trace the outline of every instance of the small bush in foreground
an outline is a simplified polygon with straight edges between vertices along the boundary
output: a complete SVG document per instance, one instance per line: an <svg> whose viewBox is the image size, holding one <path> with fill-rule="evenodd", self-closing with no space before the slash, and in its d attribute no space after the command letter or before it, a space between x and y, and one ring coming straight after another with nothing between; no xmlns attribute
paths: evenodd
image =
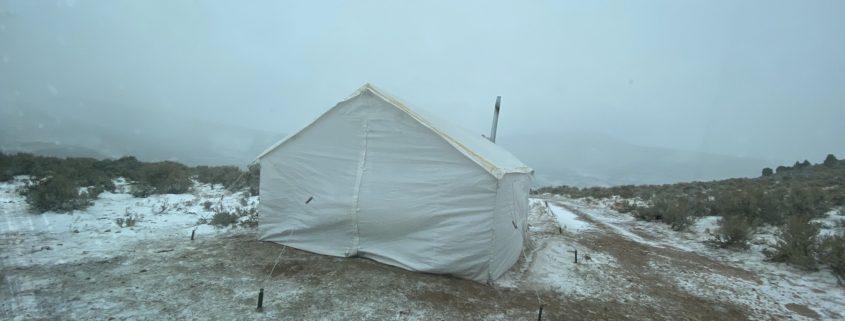
<svg viewBox="0 0 845 321"><path fill-rule="evenodd" d="M259 195L260 168L260 164L254 164L249 166L247 171L241 179L229 189L234 191L246 188L251 196L255 196Z"/></svg>
<svg viewBox="0 0 845 321"><path fill-rule="evenodd" d="M767 251L766 254L771 261L787 263L805 270L817 270L816 256L819 249L819 243L817 238L820 228L819 224L810 221L808 217L800 215L789 217L782 227L778 236L779 240L775 246L774 251Z"/></svg>
<svg viewBox="0 0 845 321"><path fill-rule="evenodd" d="M824 264L828 265L836 276L840 283L845 279L845 235L840 234L824 238L821 243L820 261Z"/></svg>
<svg viewBox="0 0 845 321"><path fill-rule="evenodd" d="M819 218L824 216L824 213L830 209L830 204L827 200L826 194L821 188L815 187L808 187L804 188L792 188L786 196L784 205L787 215L805 215L811 218Z"/></svg>
<svg viewBox="0 0 845 321"><path fill-rule="evenodd" d="M239 208L237 210L238 216L247 218L241 222L241 227L249 227L253 228L258 226L258 213L256 208L243 209Z"/></svg>
<svg viewBox="0 0 845 321"><path fill-rule="evenodd" d="M155 188L147 184L137 183L132 185L130 192L134 197L145 198L155 194L156 191Z"/></svg>
<svg viewBox="0 0 845 321"><path fill-rule="evenodd" d="M254 164L249 166L246 171L241 171L238 167L232 166L199 166L193 169L197 181L210 184L219 184L228 190L233 192L247 189L250 196L255 196L259 194L260 164Z"/></svg>
<svg viewBox="0 0 845 321"><path fill-rule="evenodd" d="M612 204L612 208L615 210L620 213L629 213L633 212L638 209L638 207L635 203L628 200L621 200L623 201L619 201Z"/></svg>
<svg viewBox="0 0 845 321"><path fill-rule="evenodd" d="M198 166L193 169L193 171L198 182L209 184L218 184L223 186L224 188L229 189L233 186L241 175L241 171L238 167L232 166Z"/></svg>
<svg viewBox="0 0 845 321"><path fill-rule="evenodd" d="M217 211L213 216L209 224L220 227L225 227L231 225L236 224L239 218L238 214L222 211Z"/></svg>
<svg viewBox="0 0 845 321"><path fill-rule="evenodd" d="M652 199L652 206L638 208L635 212L637 218L650 221L660 221L671 226L675 230L683 230L690 226L695 220L695 213L701 209L699 204L684 197L657 196Z"/></svg>
<svg viewBox="0 0 845 321"><path fill-rule="evenodd" d="M719 222L719 228L716 232L715 238L711 242L716 246L722 248L748 249L748 243L754 231L753 226L748 218L741 216L728 216L722 218Z"/></svg>
<svg viewBox="0 0 845 321"><path fill-rule="evenodd" d="M90 199L87 193L80 193L78 189L71 180L63 176L54 176L46 179L39 183L27 187L23 193L26 198L26 201L32 209L40 213L49 211L62 212L85 209L91 204Z"/></svg>
<svg viewBox="0 0 845 321"><path fill-rule="evenodd" d="M139 197L144 197L153 194L180 194L188 192L192 185L190 174L188 167L179 163L167 162L149 163L145 163L135 171L129 174L129 178L135 181L140 192L133 194Z"/></svg>

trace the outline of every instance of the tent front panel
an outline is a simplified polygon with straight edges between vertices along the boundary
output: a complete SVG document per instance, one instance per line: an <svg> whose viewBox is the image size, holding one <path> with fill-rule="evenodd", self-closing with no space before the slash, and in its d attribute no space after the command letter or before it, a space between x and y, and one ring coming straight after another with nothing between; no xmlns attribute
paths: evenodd
<svg viewBox="0 0 845 321"><path fill-rule="evenodd" d="M412 270L434 273L446 273L485 282L489 277L487 269L491 258L492 220L495 211L496 179L432 131L393 106L374 99L373 104L360 112L365 113L365 152L358 198L358 254L378 261Z"/></svg>
<svg viewBox="0 0 845 321"><path fill-rule="evenodd" d="M350 256L354 234L353 198L357 172L363 149L362 119L343 113L343 108L338 108L325 115L320 120L288 140L283 147L275 150L261 158L260 205L261 220L259 225L260 239L276 242L316 253L339 256ZM361 100L355 99L345 103L351 105L360 104Z"/></svg>

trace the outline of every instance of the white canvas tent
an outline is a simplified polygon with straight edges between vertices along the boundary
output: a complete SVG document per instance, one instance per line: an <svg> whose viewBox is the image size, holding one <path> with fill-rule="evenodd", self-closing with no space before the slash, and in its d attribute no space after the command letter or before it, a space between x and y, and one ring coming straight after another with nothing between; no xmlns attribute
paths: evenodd
<svg viewBox="0 0 845 321"><path fill-rule="evenodd" d="M496 279L518 260L526 233L529 185L533 171L508 152L484 138L419 110L411 108L367 83L306 127L276 144L260 155L260 238L308 251L333 256L359 256L415 271L449 274L482 282Z"/></svg>

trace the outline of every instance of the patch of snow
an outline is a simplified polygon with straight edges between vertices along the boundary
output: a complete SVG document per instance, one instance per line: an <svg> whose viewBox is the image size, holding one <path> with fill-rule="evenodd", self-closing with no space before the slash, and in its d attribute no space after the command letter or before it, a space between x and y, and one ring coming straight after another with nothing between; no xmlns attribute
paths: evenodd
<svg viewBox="0 0 845 321"><path fill-rule="evenodd" d="M550 209L557 219L557 221L562 228L576 231L585 230L590 228L593 226L591 224L585 221L581 220L578 216L567 209L563 207L550 203L549 206Z"/></svg>
<svg viewBox="0 0 845 321"><path fill-rule="evenodd" d="M812 221L820 224L820 231L819 235L822 237L828 236L841 235L845 232L845 214L841 210L832 210L826 213L823 218L817 219Z"/></svg>
<svg viewBox="0 0 845 321"><path fill-rule="evenodd" d="M690 226L689 230L695 234L702 235L709 235L714 233L719 227L721 216L717 216L706 216L702 217L695 221L695 223Z"/></svg>

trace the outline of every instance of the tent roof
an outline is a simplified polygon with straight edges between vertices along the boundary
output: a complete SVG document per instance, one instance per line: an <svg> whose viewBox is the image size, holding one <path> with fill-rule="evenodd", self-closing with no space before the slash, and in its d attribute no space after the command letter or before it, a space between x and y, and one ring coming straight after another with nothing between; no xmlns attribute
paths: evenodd
<svg viewBox="0 0 845 321"><path fill-rule="evenodd" d="M491 142L479 134L475 134L455 124L420 109L412 109L399 100L368 83L358 89L349 97L328 111L304 128L276 143L259 155L257 160L263 157L317 122L332 110L341 106L343 102L350 100L366 92L371 93L410 116L424 126L430 129L467 157L472 160L495 177L500 178L507 173L533 173L533 169L527 166L505 149Z"/></svg>

